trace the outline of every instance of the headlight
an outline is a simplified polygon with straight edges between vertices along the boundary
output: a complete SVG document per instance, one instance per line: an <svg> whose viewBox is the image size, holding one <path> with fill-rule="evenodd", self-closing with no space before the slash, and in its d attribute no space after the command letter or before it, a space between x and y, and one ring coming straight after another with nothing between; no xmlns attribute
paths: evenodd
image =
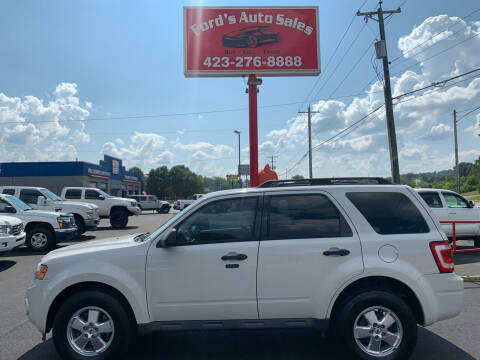
<svg viewBox="0 0 480 360"><path fill-rule="evenodd" d="M94 211L92 210L87 210L86 212L86 216L88 217L92 217L94 213Z"/></svg>
<svg viewBox="0 0 480 360"><path fill-rule="evenodd" d="M47 265L39 264L35 272L35 279L42 280L43 280L45 276L48 269Z"/></svg>
<svg viewBox="0 0 480 360"><path fill-rule="evenodd" d="M137 203L135 202L131 202L131 206L134 207L138 206L137 205Z"/></svg>
<svg viewBox="0 0 480 360"><path fill-rule="evenodd" d="M12 229L10 225L0 225L0 234L10 234Z"/></svg>

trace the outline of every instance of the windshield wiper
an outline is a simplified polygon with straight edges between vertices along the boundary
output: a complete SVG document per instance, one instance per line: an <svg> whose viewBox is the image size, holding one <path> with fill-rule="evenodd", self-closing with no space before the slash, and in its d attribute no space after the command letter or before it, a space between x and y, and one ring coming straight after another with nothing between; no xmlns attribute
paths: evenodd
<svg viewBox="0 0 480 360"><path fill-rule="evenodd" d="M140 241L147 237L149 234L150 236L150 232L146 232L135 236L134 239L134 241Z"/></svg>

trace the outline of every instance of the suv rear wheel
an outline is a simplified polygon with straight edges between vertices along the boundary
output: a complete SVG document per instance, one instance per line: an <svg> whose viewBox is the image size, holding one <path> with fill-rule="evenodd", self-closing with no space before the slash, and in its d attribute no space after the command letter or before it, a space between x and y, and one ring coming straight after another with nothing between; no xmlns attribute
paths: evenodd
<svg viewBox="0 0 480 360"><path fill-rule="evenodd" d="M135 333L134 323L122 303L106 292L95 290L78 293L68 299L60 308L56 314L53 325L53 340L56 348L61 357L67 359L98 359L98 360L119 358L127 352L134 339Z"/></svg>
<svg viewBox="0 0 480 360"><path fill-rule="evenodd" d="M114 229L118 229L125 228L128 222L128 212L125 210L115 210L111 213L110 218L110 223L111 225Z"/></svg>
<svg viewBox="0 0 480 360"><path fill-rule="evenodd" d="M414 349L417 339L417 326L415 317L409 306L399 297L387 291L368 291L349 298L339 309L333 325L335 339L341 343L342 347L348 349L356 359L362 359L366 360L379 359L388 360L407 359Z"/></svg>

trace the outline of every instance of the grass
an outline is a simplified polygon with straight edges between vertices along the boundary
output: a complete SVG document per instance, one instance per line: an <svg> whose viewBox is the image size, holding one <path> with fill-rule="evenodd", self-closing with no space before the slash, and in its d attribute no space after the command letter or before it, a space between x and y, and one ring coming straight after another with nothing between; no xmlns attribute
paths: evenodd
<svg viewBox="0 0 480 360"><path fill-rule="evenodd" d="M480 194L478 194L478 191L472 191L470 192L462 193L463 196L470 196L475 195L480 195Z"/></svg>

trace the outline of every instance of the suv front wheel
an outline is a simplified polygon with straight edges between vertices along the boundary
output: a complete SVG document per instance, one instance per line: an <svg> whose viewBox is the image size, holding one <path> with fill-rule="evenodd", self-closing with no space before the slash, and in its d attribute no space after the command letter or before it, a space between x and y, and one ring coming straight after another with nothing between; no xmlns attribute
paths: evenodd
<svg viewBox="0 0 480 360"><path fill-rule="evenodd" d="M389 360L408 359L414 348L417 340L417 326L415 317L410 307L399 297L388 291L368 291L349 298L337 312L334 322L334 337L341 343L342 347L348 349L356 359L372 360L377 359Z"/></svg>
<svg viewBox="0 0 480 360"><path fill-rule="evenodd" d="M127 352L134 339L135 332L133 322L124 306L116 299L108 293L96 290L80 292L69 298L60 308L55 317L53 325L53 339L56 349L62 358L79 360L94 359L101 360L119 358Z"/></svg>

